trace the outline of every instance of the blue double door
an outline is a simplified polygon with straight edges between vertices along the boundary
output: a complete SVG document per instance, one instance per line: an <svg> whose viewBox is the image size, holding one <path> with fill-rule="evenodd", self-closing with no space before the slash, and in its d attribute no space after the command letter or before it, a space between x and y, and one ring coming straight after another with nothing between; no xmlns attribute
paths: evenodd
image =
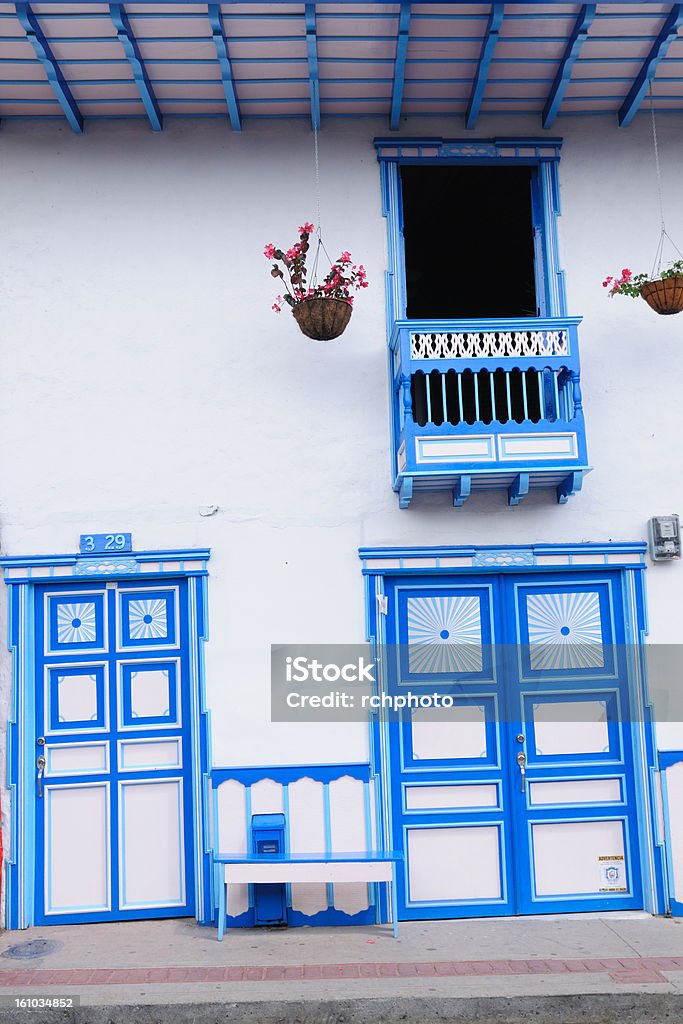
<svg viewBox="0 0 683 1024"><path fill-rule="evenodd" d="M414 706L389 726L393 843L406 854L400 889L400 918L413 919L634 909L643 906L634 764L634 723L619 573L594 573L462 576L448 581L411 577L389 582L388 645L388 687L416 703L427 697L426 707Z"/></svg>
<svg viewBox="0 0 683 1024"><path fill-rule="evenodd" d="M188 663L188 623L186 583L184 579L142 583L138 581L53 584L35 587L35 746L27 767L35 782L35 922L41 924L189 915L194 912L190 722L191 714Z"/></svg>

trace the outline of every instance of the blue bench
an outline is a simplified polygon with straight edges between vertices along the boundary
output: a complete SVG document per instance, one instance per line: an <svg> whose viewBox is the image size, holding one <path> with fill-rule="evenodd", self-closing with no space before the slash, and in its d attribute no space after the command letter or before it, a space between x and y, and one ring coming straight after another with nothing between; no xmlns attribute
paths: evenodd
<svg viewBox="0 0 683 1024"><path fill-rule="evenodd" d="M241 854L214 853L214 865L218 898L218 941L223 939L226 920L226 891L229 884L346 883L384 883L390 886L390 897L394 938L398 938L397 889L397 864L403 860L403 853L394 851L372 851L353 853L324 853L288 854L284 856L258 856Z"/></svg>

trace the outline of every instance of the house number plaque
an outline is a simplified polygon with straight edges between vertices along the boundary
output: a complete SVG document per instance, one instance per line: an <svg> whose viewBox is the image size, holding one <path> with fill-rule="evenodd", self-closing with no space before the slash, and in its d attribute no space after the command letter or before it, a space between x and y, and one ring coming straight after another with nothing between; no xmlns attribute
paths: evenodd
<svg viewBox="0 0 683 1024"><path fill-rule="evenodd" d="M129 552L132 550L132 533L113 533L92 534L80 535L80 554L97 554L106 553Z"/></svg>

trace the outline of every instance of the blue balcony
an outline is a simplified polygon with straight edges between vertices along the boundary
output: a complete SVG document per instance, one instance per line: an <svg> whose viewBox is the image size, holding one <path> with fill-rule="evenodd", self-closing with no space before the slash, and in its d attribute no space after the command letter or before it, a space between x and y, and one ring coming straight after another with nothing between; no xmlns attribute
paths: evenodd
<svg viewBox="0 0 683 1024"><path fill-rule="evenodd" d="M407 508L417 491L451 490L454 506L461 506L475 490L506 489L508 505L515 506L532 490L550 489L562 504L581 487L583 475L588 469L580 383L580 369L577 330L580 317L455 320L397 320L391 333L392 425L394 448L394 484L401 508Z"/></svg>

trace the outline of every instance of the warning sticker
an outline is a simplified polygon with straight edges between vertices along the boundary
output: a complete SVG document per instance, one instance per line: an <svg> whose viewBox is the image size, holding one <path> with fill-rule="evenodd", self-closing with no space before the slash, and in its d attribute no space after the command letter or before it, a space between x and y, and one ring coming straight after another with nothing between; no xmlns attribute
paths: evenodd
<svg viewBox="0 0 683 1024"><path fill-rule="evenodd" d="M599 892L627 892L624 855L598 856L599 880Z"/></svg>

